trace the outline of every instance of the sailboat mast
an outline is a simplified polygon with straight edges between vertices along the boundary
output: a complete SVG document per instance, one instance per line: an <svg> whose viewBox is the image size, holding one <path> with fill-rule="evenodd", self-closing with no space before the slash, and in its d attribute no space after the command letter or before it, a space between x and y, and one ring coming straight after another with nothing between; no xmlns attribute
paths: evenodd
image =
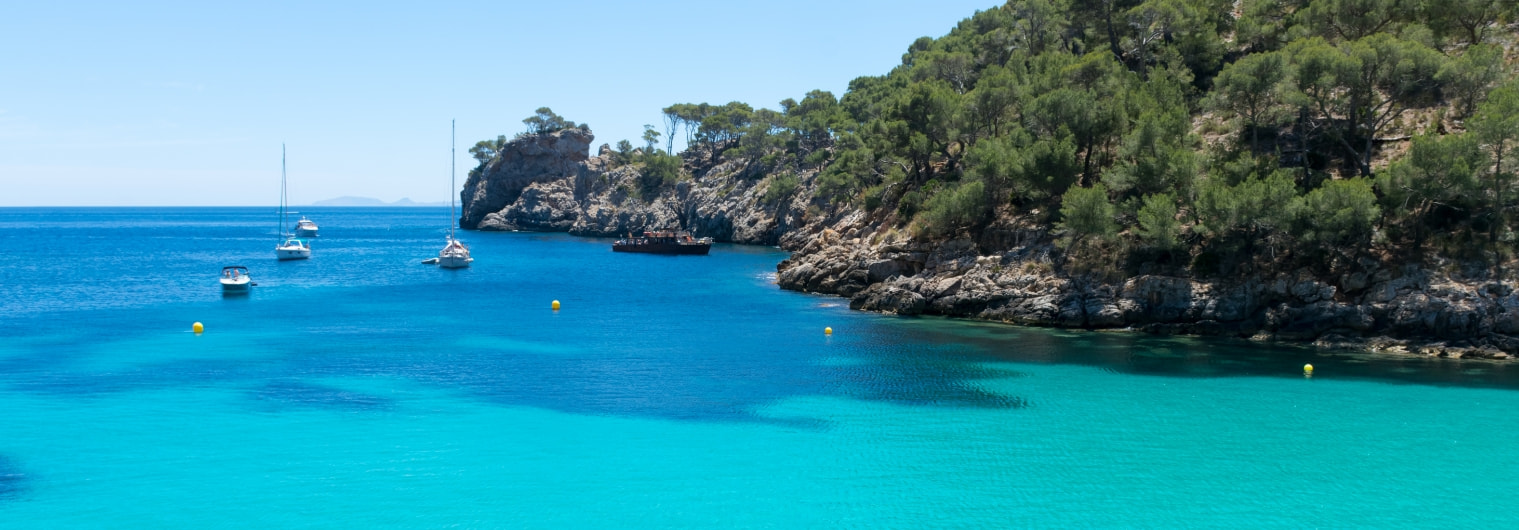
<svg viewBox="0 0 1519 530"><path fill-rule="evenodd" d="M457 223L457 216L455 213L455 183L456 171L455 167L456 149L455 120L451 118L451 136L450 187L450 213L451 219L449 240L454 240L454 229Z"/></svg>
<svg viewBox="0 0 1519 530"><path fill-rule="evenodd" d="M282 238L284 234L283 229L286 218L286 172L286 147L282 142L282 177L281 188L280 211L280 218L279 225L277 229L277 234Z"/></svg>

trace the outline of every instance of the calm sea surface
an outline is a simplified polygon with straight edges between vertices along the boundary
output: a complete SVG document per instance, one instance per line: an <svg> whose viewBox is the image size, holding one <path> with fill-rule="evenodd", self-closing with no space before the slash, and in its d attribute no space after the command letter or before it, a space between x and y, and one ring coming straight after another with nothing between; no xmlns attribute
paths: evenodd
<svg viewBox="0 0 1519 530"><path fill-rule="evenodd" d="M449 217L443 208L305 208L322 229L309 262L276 262L276 218L271 208L5 209L0 220L0 527L418 526L641 527L1379 526L1508 527L1519 515L1507 500L1519 478L1519 366L1480 362L1381 358L1242 343L1049 330L850 312L842 299L780 291L772 282L781 250L718 244L707 258L612 254L609 241L555 234L464 233L476 259L473 269L449 271L418 263L441 249ZM259 285L249 297L223 299L216 280L222 265L246 265ZM1300 374L1305 361L1318 367L1312 380Z"/></svg>

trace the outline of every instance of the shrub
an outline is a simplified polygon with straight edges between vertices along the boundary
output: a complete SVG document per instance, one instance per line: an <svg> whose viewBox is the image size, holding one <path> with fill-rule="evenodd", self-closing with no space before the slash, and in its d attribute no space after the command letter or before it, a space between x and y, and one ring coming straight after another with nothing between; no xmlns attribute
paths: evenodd
<svg viewBox="0 0 1519 530"><path fill-rule="evenodd" d="M1100 183L1090 188L1073 187L1067 190L1062 198L1060 213L1062 220L1058 225L1060 232L1072 243L1088 237L1107 239L1117 232L1118 227L1114 220L1115 208L1108 198L1107 188Z"/></svg>
<svg viewBox="0 0 1519 530"><path fill-rule="evenodd" d="M1369 179L1357 178L1353 179L1325 181L1324 185L1307 194L1294 203L1294 212L1298 222L1298 234L1305 240L1333 246L1343 244L1364 242L1371 234L1373 225L1381 213Z"/></svg>
<svg viewBox="0 0 1519 530"><path fill-rule="evenodd" d="M1167 193L1145 196L1137 215L1139 226L1136 232L1142 241L1148 245L1163 250L1169 250L1174 248L1178 245L1177 237L1180 232L1180 225L1176 218L1177 208L1174 197Z"/></svg>
<svg viewBox="0 0 1519 530"><path fill-rule="evenodd" d="M923 205L923 210L917 217L921 227L929 234L942 236L950 234L959 229L979 221L986 214L985 185L979 181L972 181L955 187L944 189L930 197Z"/></svg>
<svg viewBox="0 0 1519 530"><path fill-rule="evenodd" d="M794 173L788 171L774 176L770 181L762 200L766 204L774 204L779 202L792 196L800 184L799 179Z"/></svg>

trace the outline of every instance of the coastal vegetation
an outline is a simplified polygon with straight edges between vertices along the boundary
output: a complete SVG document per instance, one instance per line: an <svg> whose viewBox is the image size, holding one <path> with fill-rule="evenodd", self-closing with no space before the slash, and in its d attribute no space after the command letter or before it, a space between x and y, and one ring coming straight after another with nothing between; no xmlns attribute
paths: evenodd
<svg viewBox="0 0 1519 530"><path fill-rule="evenodd" d="M818 89L768 110L743 103L677 103L663 109L663 133L648 125L641 149L622 149L624 161L647 168L641 190L646 197L676 182L675 139L685 140L684 162L693 166L742 159L759 175L771 175L764 201L780 200L804 170L818 171L814 201L824 208L865 210L876 220L929 240L976 234L1004 219L1023 219L1051 226L1066 250L1112 256L1138 255L1190 274L1347 264L1364 255L1416 257L1428 251L1486 262L1494 273L1512 254L1518 193L1508 192L1517 157L1509 151L1519 138L1519 93L1507 51L1516 4L1507 0L1014 0L966 18L945 37L917 39L890 73L854 79L842 98ZM575 125L540 108L528 133Z"/></svg>

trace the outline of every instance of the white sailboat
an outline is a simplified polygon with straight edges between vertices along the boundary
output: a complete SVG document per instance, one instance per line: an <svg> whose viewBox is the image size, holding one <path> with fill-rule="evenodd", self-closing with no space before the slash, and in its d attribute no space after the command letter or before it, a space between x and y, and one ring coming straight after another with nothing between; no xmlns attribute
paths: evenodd
<svg viewBox="0 0 1519 530"><path fill-rule="evenodd" d="M466 245L454 238L454 232L457 225L457 216L455 212L454 203L457 192L455 186L455 164L453 160L456 156L456 140L454 134L454 123L451 119L451 164L450 211L451 221L449 233L445 247L440 251L436 263L442 268L467 268L473 260Z"/></svg>
<svg viewBox="0 0 1519 530"><path fill-rule="evenodd" d="M279 260L287 260L306 259L310 257L311 251L309 243L291 234L285 233L287 201L287 183L285 153L285 148L282 143L282 174L279 230L283 241L276 246L276 255Z"/></svg>

